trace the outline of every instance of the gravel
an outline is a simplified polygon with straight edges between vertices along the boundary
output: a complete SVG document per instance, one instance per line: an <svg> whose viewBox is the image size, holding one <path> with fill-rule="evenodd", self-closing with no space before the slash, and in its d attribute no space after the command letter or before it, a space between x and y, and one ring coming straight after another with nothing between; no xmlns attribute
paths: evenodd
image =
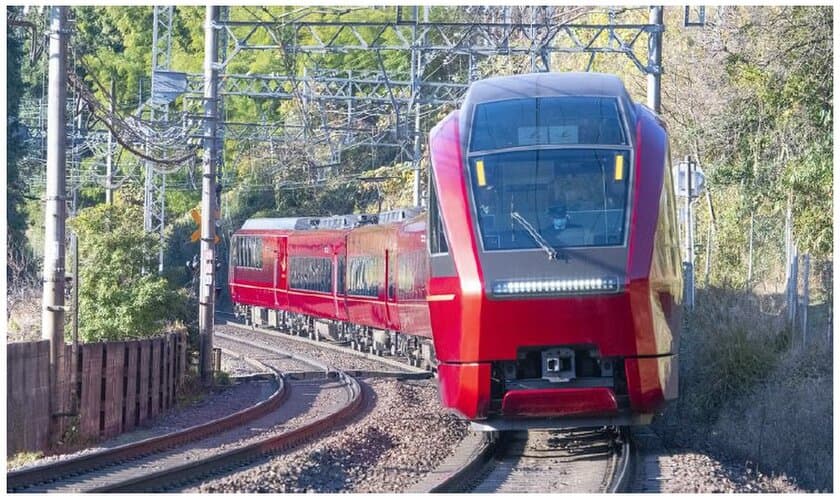
<svg viewBox="0 0 840 500"><path fill-rule="evenodd" d="M251 381L239 383L214 390L198 401L175 408L137 429L106 440L91 447L67 453L51 455L25 464L25 466L43 465L92 453L181 430L205 422L226 416L253 405L265 399L276 390L276 383L264 381Z"/></svg>
<svg viewBox="0 0 840 500"><path fill-rule="evenodd" d="M302 361L290 357L268 352L263 349L253 347L239 342L216 336L213 342L218 346L228 351L241 355L246 356L251 359L272 367L282 373L288 373L306 371L313 371L315 368L311 365ZM240 362L235 355L227 355L223 350L223 360L226 359L232 364ZM242 338L242 336L236 335L237 339ZM253 342L253 339L244 339ZM219 332L229 334L232 332ZM266 347L271 348L268 344Z"/></svg>
<svg viewBox="0 0 840 500"><path fill-rule="evenodd" d="M288 334L276 333L267 333L251 329L227 325L215 325L216 331L253 342L261 343L267 346L276 348L318 360L337 369L344 371L360 370L365 371L384 371L389 372L400 371L396 367L387 363L321 347L290 338ZM406 370L411 369L407 365Z"/></svg>
<svg viewBox="0 0 840 500"><path fill-rule="evenodd" d="M641 464L637 465L637 475L634 490L640 492L685 493L742 493L749 492L778 493L803 492L793 481L784 476L770 476L762 474L747 464L738 461L718 451L700 449L666 448L660 439L650 428L634 430L634 436L644 457Z"/></svg>
<svg viewBox="0 0 840 500"><path fill-rule="evenodd" d="M471 492L479 493L599 493L604 491L611 477L613 458L612 436L597 430L522 431L508 434L493 462L493 467Z"/></svg>
<svg viewBox="0 0 840 500"><path fill-rule="evenodd" d="M670 451L665 455L658 458L659 466L663 480L662 492L673 493L763 492L769 493L803 492L784 476L772 477L757 473L744 465L725 460L721 461L706 454L687 451Z"/></svg>
<svg viewBox="0 0 840 500"><path fill-rule="evenodd" d="M389 378L368 378L363 383L366 399L366 407L363 417L345 427L342 431L303 446L288 454L277 456L235 473L205 483L187 491L194 492L401 492L434 469L450 454L467 433L467 424L443 411L438 402L437 390L433 381L399 381Z"/></svg>
<svg viewBox="0 0 840 500"><path fill-rule="evenodd" d="M289 383L290 396L280 408L243 426L234 428L165 452L159 453L123 464L118 464L106 469L99 469L93 473L72 478L72 481L54 486L50 485L48 491L66 492L85 491L108 484L116 477L123 479L145 475L150 470L168 469L187 462L198 460L246 445L265 438L267 434L279 434L331 413L347 401L347 393L344 384L328 379L313 379ZM27 491L40 492L41 488L37 487Z"/></svg>

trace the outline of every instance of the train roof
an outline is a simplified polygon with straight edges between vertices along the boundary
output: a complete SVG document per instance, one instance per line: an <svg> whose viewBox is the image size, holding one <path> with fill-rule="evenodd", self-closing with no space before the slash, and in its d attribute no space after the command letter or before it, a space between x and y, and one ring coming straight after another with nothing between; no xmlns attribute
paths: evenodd
<svg viewBox="0 0 840 500"><path fill-rule="evenodd" d="M525 99L580 97L591 102L580 109L590 108L585 113L599 113L589 116L600 120L597 124L573 123L588 116L579 114L565 117L575 129L571 142L579 144L589 143L586 139L579 143L577 130L597 129L595 136L606 142L596 142L600 144L617 143L633 145L632 125L637 121L635 106L621 79L611 74L584 72L568 72L564 73L537 73L489 78L474 82L467 93L458 117L460 130L465 131L461 136L462 149L471 151L498 149L509 140L499 140L499 133L510 133L511 126L517 134L525 132L523 143L515 142L516 145L532 145L541 140L541 144L564 144L563 139L552 143L551 134L533 136L534 123L526 123L522 120L533 120L530 114L517 115L518 111L512 111L511 123L501 123L497 117L488 123L486 115L483 121L475 116L480 107L506 109L500 101ZM599 100L615 100L618 104L617 113L604 114L600 107ZM483 127L478 134L473 128L474 124ZM612 138L627 138L618 142Z"/></svg>
<svg viewBox="0 0 840 500"><path fill-rule="evenodd" d="M477 81L472 84L465 98L465 102L476 103L521 97L568 96L582 95L599 96L608 96L629 99L626 89L621 79L611 74L586 72L568 72L566 73L535 73L509 76L495 77Z"/></svg>
<svg viewBox="0 0 840 500"><path fill-rule="evenodd" d="M294 230L300 218L255 218L246 220L241 228L243 230Z"/></svg>
<svg viewBox="0 0 840 500"><path fill-rule="evenodd" d="M297 217L275 218L255 218L246 220L240 230L294 230L299 231L303 230L350 229L362 226L393 223L412 218L420 214L422 209L415 207L391 210L377 214L355 214L337 215L325 217Z"/></svg>

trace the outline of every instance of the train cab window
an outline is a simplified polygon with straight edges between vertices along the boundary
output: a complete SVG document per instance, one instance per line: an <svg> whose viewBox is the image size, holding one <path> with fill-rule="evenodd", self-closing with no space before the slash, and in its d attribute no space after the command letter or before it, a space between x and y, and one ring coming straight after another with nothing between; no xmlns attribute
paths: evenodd
<svg viewBox="0 0 840 500"><path fill-rule="evenodd" d="M535 145L573 145L577 144L608 145L628 145L627 135L621 121L617 98L610 97L579 96L513 99L477 104L473 118L470 152L487 151Z"/></svg>
<svg viewBox="0 0 840 500"><path fill-rule="evenodd" d="M478 214L478 223L485 251L534 248L546 245L554 247L580 247L619 246L624 244L626 232L630 161L630 149L582 148L523 150L470 156L470 165L474 199Z"/></svg>
<svg viewBox="0 0 840 500"><path fill-rule="evenodd" d="M442 218L441 218L435 179L433 174L430 174L429 201L428 205L429 209L429 226L428 231L429 249L431 254L435 254L448 253L448 245L446 239Z"/></svg>
<svg viewBox="0 0 840 500"><path fill-rule="evenodd" d="M562 96L514 99L477 104L474 112L468 158L473 196L484 251L552 247L624 246L626 237L628 196L631 173L631 147L617 97Z"/></svg>
<svg viewBox="0 0 840 500"><path fill-rule="evenodd" d="M294 289L314 291L328 293L332 293L332 262L330 258L308 257L290 257L289 284L290 288Z"/></svg>

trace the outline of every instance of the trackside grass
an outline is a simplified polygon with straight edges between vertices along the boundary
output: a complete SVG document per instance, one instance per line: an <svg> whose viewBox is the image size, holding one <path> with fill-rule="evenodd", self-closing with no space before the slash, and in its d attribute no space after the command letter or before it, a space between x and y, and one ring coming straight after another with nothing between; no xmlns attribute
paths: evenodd
<svg viewBox="0 0 840 500"><path fill-rule="evenodd" d="M832 347L824 335L813 335L804 346L799 332L793 333L786 323L784 314L771 306L774 298L757 296L738 290L711 288L697 291L696 309L688 315L680 349L680 399L655 420L654 426L669 446L701 449L725 454L749 463L763 473L784 474L795 480L804 489L832 491ZM826 332L827 326L815 330Z"/></svg>

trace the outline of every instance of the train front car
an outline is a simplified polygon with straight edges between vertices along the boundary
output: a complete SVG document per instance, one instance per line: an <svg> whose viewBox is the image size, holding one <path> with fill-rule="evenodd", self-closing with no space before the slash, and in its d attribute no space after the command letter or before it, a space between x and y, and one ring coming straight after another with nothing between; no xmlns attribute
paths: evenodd
<svg viewBox="0 0 840 500"><path fill-rule="evenodd" d="M472 84L461 109L449 115L430 134L431 160L429 226L430 273L428 299L443 404L486 429L647 423L658 408L677 395L677 355L682 286L667 131L652 111L631 101L621 81L615 76L589 73L543 74L488 79Z"/></svg>

